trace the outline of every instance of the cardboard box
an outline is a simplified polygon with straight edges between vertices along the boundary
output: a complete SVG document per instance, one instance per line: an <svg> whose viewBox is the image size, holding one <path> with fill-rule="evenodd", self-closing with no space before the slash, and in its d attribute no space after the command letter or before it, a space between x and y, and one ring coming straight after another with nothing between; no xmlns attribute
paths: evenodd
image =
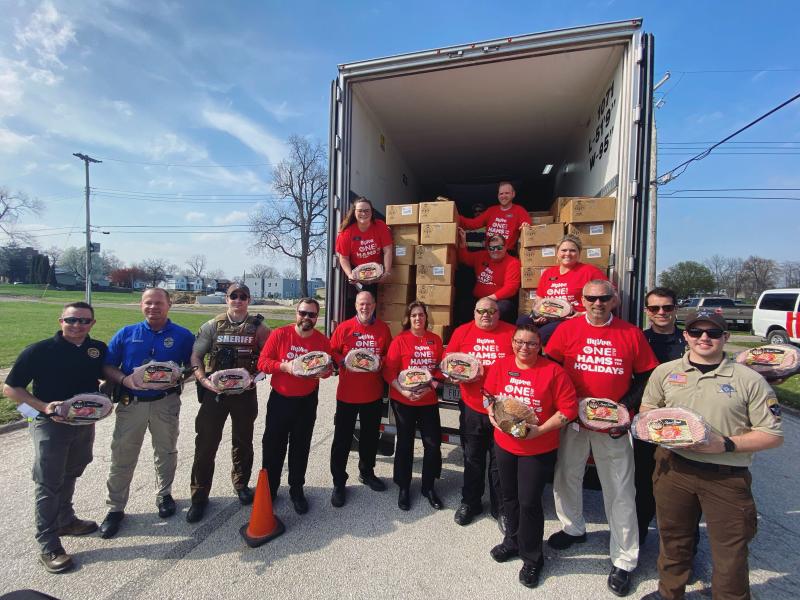
<svg viewBox="0 0 800 600"><path fill-rule="evenodd" d="M519 293L519 315L529 314L532 310L533 305L533 301L536 296L536 289L521 289Z"/></svg>
<svg viewBox="0 0 800 600"><path fill-rule="evenodd" d="M397 264L399 265L393 265L390 275L385 279L383 283L402 284L413 284L415 280L414 277L414 267L410 265Z"/></svg>
<svg viewBox="0 0 800 600"><path fill-rule="evenodd" d="M531 218L536 217L547 217L552 215L552 213L548 210L546 211L529 211L528 213Z"/></svg>
<svg viewBox="0 0 800 600"><path fill-rule="evenodd" d="M449 286L453 284L454 274L456 269L456 265L417 265L416 284L430 284L444 286Z"/></svg>
<svg viewBox="0 0 800 600"><path fill-rule="evenodd" d="M433 305L425 305L427 307L430 325L435 326L439 326L450 325L452 322L452 310L451 306Z"/></svg>
<svg viewBox="0 0 800 600"><path fill-rule="evenodd" d="M564 234L564 225L559 223L535 225L522 228L521 242L521 246L526 247L540 246L557 245L561 240Z"/></svg>
<svg viewBox="0 0 800 600"><path fill-rule="evenodd" d="M429 328L431 332L435 333L441 337L445 345L449 342L452 332L453 328L449 325L434 325Z"/></svg>
<svg viewBox="0 0 800 600"><path fill-rule="evenodd" d="M419 204L419 223L445 223L456 222L458 215L455 202L451 201L436 201L434 202L423 202Z"/></svg>
<svg viewBox="0 0 800 600"><path fill-rule="evenodd" d="M414 298L416 285L410 284L380 284L378 288L378 304L386 303L389 304L409 304Z"/></svg>
<svg viewBox="0 0 800 600"><path fill-rule="evenodd" d="M579 237L584 247L589 246L611 245L613 243L612 234L614 221L607 221L609 222L568 224L568 233Z"/></svg>
<svg viewBox="0 0 800 600"><path fill-rule="evenodd" d="M603 222L614 221L616 217L616 197L590 198L584 198L574 197L569 200L560 211L559 216L559 220L563 223L570 223Z"/></svg>
<svg viewBox="0 0 800 600"><path fill-rule="evenodd" d="M386 205L386 222L388 225L407 224L414 224L418 223L419 211L419 204L404 204L402 205Z"/></svg>
<svg viewBox="0 0 800 600"><path fill-rule="evenodd" d="M542 273L550 267L534 266L523 266L521 269L521 288L535 288L538 286Z"/></svg>
<svg viewBox="0 0 800 600"><path fill-rule="evenodd" d="M552 202L549 213L553 215L555 220L559 222L560 213L562 209L567 202L573 198L571 197L558 197Z"/></svg>
<svg viewBox="0 0 800 600"><path fill-rule="evenodd" d="M407 303L379 303L376 310L378 319L385 321L390 321L401 322L407 307Z"/></svg>
<svg viewBox="0 0 800 600"><path fill-rule="evenodd" d="M416 246L412 245L398 244L394 244L394 250L393 265L411 265L415 264L415 250Z"/></svg>
<svg viewBox="0 0 800 600"><path fill-rule="evenodd" d="M536 266L541 267L546 266L550 266L558 264L556 246L543 246L527 248L521 248L520 255L521 265L524 267Z"/></svg>
<svg viewBox="0 0 800 600"><path fill-rule="evenodd" d="M531 215L531 221L533 225L551 224L555 222L555 217L551 214L548 213L547 215L541 215L543 216L535 215L537 216Z"/></svg>
<svg viewBox="0 0 800 600"><path fill-rule="evenodd" d="M402 321L386 321L387 326L388 326L391 333L392 337L396 337L398 335L402 332Z"/></svg>
<svg viewBox="0 0 800 600"><path fill-rule="evenodd" d="M609 266L610 252L610 246L606 245L601 246L596 246L584 247L581 253L580 262L586 263L605 268Z"/></svg>
<svg viewBox="0 0 800 600"><path fill-rule="evenodd" d="M418 245L420 236L419 233L419 226L415 224L416 225L395 225L390 228L392 233L393 240L395 244L414 245Z"/></svg>
<svg viewBox="0 0 800 600"><path fill-rule="evenodd" d="M422 265L438 266L450 264L457 264L457 251L455 245L419 245L415 247L415 264Z"/></svg>
<svg viewBox="0 0 800 600"><path fill-rule="evenodd" d="M417 285L416 294L416 298L426 304L435 305L452 305L454 297L455 290L454 286L448 286L425 284Z"/></svg>
<svg viewBox="0 0 800 600"><path fill-rule="evenodd" d="M420 244L456 244L458 238L457 227L457 223L428 223L420 225Z"/></svg>

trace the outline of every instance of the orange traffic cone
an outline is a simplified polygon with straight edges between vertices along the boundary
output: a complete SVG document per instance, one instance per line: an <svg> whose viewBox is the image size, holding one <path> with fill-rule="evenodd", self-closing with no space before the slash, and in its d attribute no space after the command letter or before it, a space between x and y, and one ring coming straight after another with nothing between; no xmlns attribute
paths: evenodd
<svg viewBox="0 0 800 600"><path fill-rule="evenodd" d="M250 521L249 523L242 526L240 533L249 547L254 548L266 543L279 536L285 532L285 526L273 513L271 494L269 489L266 469L262 468L259 473Z"/></svg>

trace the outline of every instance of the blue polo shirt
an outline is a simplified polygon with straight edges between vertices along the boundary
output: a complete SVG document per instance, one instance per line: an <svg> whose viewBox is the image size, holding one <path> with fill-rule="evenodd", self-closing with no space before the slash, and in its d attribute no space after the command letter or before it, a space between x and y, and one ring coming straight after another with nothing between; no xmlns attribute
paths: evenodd
<svg viewBox="0 0 800 600"><path fill-rule="evenodd" d="M183 366L189 365L195 337L188 329L175 324L168 319L164 328L157 332L152 330L146 321L124 327L115 334L109 343L105 364L120 368L125 375L131 374L134 368L152 361L172 361ZM136 390L135 395L144 397L157 395L162 392L155 390Z"/></svg>

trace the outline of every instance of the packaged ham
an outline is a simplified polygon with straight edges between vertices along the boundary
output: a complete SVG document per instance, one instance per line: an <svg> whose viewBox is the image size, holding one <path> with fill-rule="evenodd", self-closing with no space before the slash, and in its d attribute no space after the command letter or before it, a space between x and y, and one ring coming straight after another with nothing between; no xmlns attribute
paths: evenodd
<svg viewBox="0 0 800 600"><path fill-rule="evenodd" d="M470 382L476 380L480 374L480 361L473 356L467 353L454 352L449 354L441 361L440 366L441 371L452 380L460 382Z"/></svg>
<svg viewBox="0 0 800 600"><path fill-rule="evenodd" d="M736 357L736 361L752 369L760 374L768 381L782 380L797 373L800 369L800 350L792 345L784 344L775 344L755 347L740 353Z"/></svg>
<svg viewBox="0 0 800 600"><path fill-rule="evenodd" d="M163 362L153 361L136 368L132 371L131 376L136 387L142 389L150 389L161 390L176 386L180 379L182 371L179 365L172 361Z"/></svg>
<svg viewBox="0 0 800 600"><path fill-rule="evenodd" d="M534 301L531 314L535 317L544 317L552 319L558 319L565 318L573 312L573 308L569 301L561 298L551 297L553 298L538 298Z"/></svg>
<svg viewBox="0 0 800 600"><path fill-rule="evenodd" d="M358 266L352 269L352 280L362 283L370 283L378 280L383 275L384 271L383 266L378 263L370 262Z"/></svg>
<svg viewBox="0 0 800 600"><path fill-rule="evenodd" d="M249 372L243 368L236 368L234 369L227 369L216 371L209 376L211 383L220 393L227 394L238 394L250 388L253 383L253 378Z"/></svg>
<svg viewBox="0 0 800 600"><path fill-rule="evenodd" d="M670 407L650 410L635 416L632 423L631 432L638 439L670 448L678 448L700 444L707 443L710 429L702 416L689 409L681 407Z"/></svg>
<svg viewBox="0 0 800 600"><path fill-rule="evenodd" d="M327 373L330 369L332 361L330 355L321 351L313 351L297 357L292 362L292 374L303 377L318 377Z"/></svg>
<svg viewBox="0 0 800 600"><path fill-rule="evenodd" d="M528 433L528 429L527 424L534 425L538 424L538 420L532 407L513 397L502 395L494 396L483 390L486 406L493 406L495 422L502 431L520 439L525 437Z"/></svg>
<svg viewBox="0 0 800 600"><path fill-rule="evenodd" d="M106 417L111 413L113 406L111 400L107 396L100 394L80 394L60 403L53 414L63 418L67 424L74 425L85 425L94 423Z"/></svg>
<svg viewBox="0 0 800 600"><path fill-rule="evenodd" d="M418 391L423 389L429 387L433 379L432 375L427 369L419 367L415 367L404 370L399 373L397 381L401 388L408 391Z"/></svg>
<svg viewBox="0 0 800 600"><path fill-rule="evenodd" d="M363 349L353 349L347 353L344 359L344 366L348 371L357 372L377 372L380 368L381 361L378 355L371 351Z"/></svg>
<svg viewBox="0 0 800 600"><path fill-rule="evenodd" d="M578 417L582 426L592 431L605 432L611 429L626 428L631 424L630 416L626 407L608 399L587 397L582 399L579 403Z"/></svg>

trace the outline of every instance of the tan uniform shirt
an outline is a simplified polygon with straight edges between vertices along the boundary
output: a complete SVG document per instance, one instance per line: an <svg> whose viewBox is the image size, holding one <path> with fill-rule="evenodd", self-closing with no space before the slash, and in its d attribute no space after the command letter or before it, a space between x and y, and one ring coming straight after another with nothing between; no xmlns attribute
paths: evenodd
<svg viewBox="0 0 800 600"><path fill-rule="evenodd" d="M651 408L674 407L685 407L701 415L712 429L724 436L740 435L755 430L779 436L783 435L781 425L780 408L774 391L762 376L747 367L734 362L725 357L717 369L704 374L690 364L687 356L661 365L654 370L650 377L643 396L642 404ZM678 454L695 461L734 466L749 466L752 462L752 453L742 452L714 454L700 453L684 450L675 450Z"/></svg>

